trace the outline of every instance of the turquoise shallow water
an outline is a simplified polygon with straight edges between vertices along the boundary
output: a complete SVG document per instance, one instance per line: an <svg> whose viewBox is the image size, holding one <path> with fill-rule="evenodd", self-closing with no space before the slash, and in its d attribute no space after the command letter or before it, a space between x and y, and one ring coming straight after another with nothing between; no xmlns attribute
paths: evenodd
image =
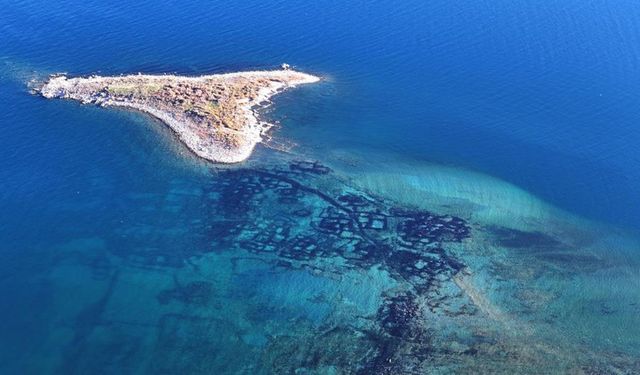
<svg viewBox="0 0 640 375"><path fill-rule="evenodd" d="M444 2L316 4L276 1L237 4L150 2L131 4L20 1L3 4L0 22L0 280L0 373L380 374L447 373L640 373L640 261L637 229L638 141L637 8L632 2L479 2L473 5ZM280 124L246 164L221 168L195 159L162 124L143 115L38 98L28 94L28 81L55 72L116 74L133 72L199 74L272 67L284 62L323 76L323 82L284 93L262 115Z"/></svg>

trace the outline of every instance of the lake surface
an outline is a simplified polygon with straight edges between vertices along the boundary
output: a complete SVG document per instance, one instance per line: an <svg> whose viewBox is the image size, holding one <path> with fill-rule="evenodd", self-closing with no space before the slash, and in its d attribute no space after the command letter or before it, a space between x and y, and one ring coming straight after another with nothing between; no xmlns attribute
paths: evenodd
<svg viewBox="0 0 640 375"><path fill-rule="evenodd" d="M443 373L640 373L640 194L640 93L640 8L632 1L483 1L456 4L449 1L361 2L295 1L196 2L0 1L0 254L0 373L384 374ZM160 123L140 114L30 96L28 83L58 72L79 75L145 72L196 75L254 69L273 69L285 62L299 70L323 76L322 82L279 94L261 116L279 124L247 163L226 168L199 161Z"/></svg>

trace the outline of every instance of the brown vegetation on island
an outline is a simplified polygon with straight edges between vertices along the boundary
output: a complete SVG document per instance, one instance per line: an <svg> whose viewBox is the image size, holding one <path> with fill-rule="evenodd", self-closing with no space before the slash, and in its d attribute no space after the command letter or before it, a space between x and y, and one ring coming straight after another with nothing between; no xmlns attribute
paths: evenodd
<svg viewBox="0 0 640 375"><path fill-rule="evenodd" d="M64 76L54 76L38 91L46 98L69 98L104 106L117 106L126 107L149 113L167 123L180 137L188 147L200 156L213 161L226 162L235 162L243 160L249 155L254 145L260 141L261 128L254 113L251 108L283 89L299 84L315 82L318 78L310 75L289 70L236 73L195 77L136 75L109 77L68 78Z"/></svg>

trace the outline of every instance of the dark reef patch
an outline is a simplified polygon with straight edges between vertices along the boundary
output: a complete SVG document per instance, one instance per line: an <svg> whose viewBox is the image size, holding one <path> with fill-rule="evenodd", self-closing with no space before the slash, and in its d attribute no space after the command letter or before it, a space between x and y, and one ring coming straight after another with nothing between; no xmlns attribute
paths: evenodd
<svg viewBox="0 0 640 375"><path fill-rule="evenodd" d="M562 247L562 243L558 240L546 234L539 232L526 232L515 229L497 226L491 226L486 229L496 238L497 245L517 249L526 249L535 248L543 250L552 250Z"/></svg>
<svg viewBox="0 0 640 375"><path fill-rule="evenodd" d="M385 332L394 337L401 338L407 336L413 336L411 330L411 326L414 322L416 317L419 313L419 308L415 301L415 296L409 293L388 298L385 304L381 308L378 315Z"/></svg>
<svg viewBox="0 0 640 375"><path fill-rule="evenodd" d="M600 269L605 266L602 259L592 254L578 252L572 247L567 245L550 235L536 231L532 232L527 232L505 227L492 226L487 229L497 245L509 248L518 251L519 255L527 254L542 263L561 267L565 271L577 271L588 272Z"/></svg>
<svg viewBox="0 0 640 375"><path fill-rule="evenodd" d="M396 295L392 297L388 297L378 311L377 318L381 329L373 335L376 346L376 355L359 370L357 374L421 374L421 365L428 362L435 352L429 332L423 324L423 313L417 301L417 296L410 292Z"/></svg>

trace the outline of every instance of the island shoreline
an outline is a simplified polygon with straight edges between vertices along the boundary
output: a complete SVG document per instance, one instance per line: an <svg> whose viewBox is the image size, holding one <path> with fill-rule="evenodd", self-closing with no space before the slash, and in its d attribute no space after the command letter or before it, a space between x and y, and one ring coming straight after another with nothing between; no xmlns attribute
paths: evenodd
<svg viewBox="0 0 640 375"><path fill-rule="evenodd" d="M104 107L116 107L145 113L162 122L176 133L178 139L199 157L215 163L239 163L249 158L257 144L263 141L263 135L275 125L260 119L258 111L270 103L272 97L290 88L320 81L320 77L287 69L282 70L237 72L198 76L156 75L135 74L116 76L95 76L70 78L65 75L53 75L35 92L48 99L55 98L73 99L85 104L92 104ZM193 108L185 109L192 105L199 110L203 107L210 108L209 112L192 114ZM175 95L176 86L182 91Z"/></svg>

